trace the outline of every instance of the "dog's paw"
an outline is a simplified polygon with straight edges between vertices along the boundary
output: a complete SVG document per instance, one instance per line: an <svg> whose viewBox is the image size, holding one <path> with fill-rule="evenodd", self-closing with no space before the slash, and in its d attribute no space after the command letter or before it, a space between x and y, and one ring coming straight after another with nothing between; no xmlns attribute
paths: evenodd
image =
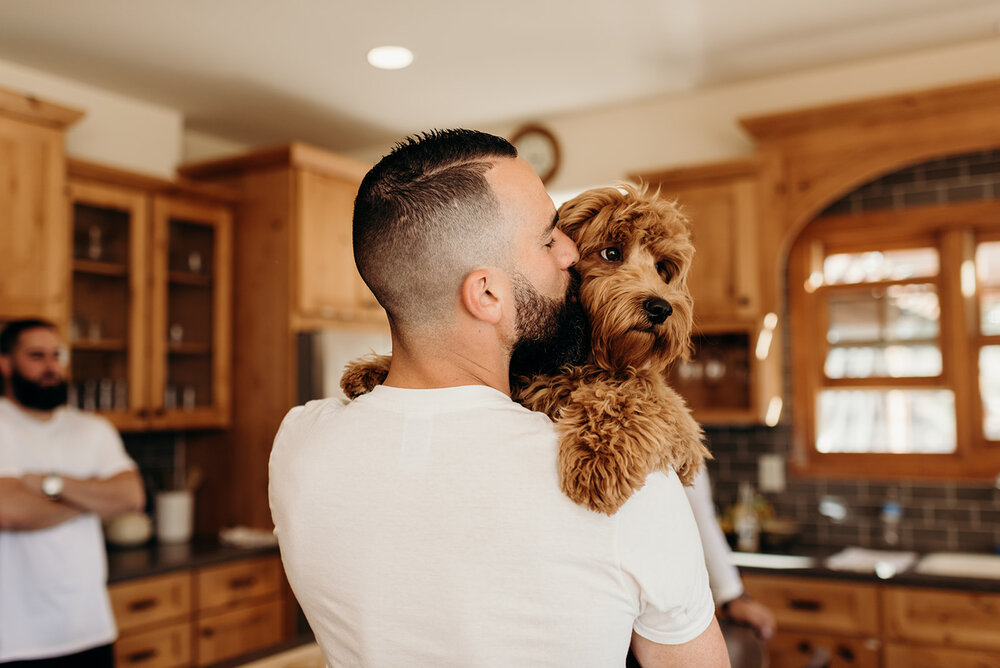
<svg viewBox="0 0 1000 668"><path fill-rule="evenodd" d="M616 423L607 423L600 407L592 405L571 404L565 408L557 424L560 428L559 468L561 490L574 502L601 513L612 515L639 489L643 487L655 461L649 454L637 448L627 429Z"/></svg>
<svg viewBox="0 0 1000 668"><path fill-rule="evenodd" d="M347 397L352 400L361 395L369 392L377 386L383 383L388 373L391 356L371 354L353 361L346 366L340 382L341 388Z"/></svg>
<svg viewBox="0 0 1000 668"><path fill-rule="evenodd" d="M611 516L616 513L635 491L628 483L621 473L615 470L614 463L590 456L594 453L566 457L562 465L560 485L564 494L572 501L591 510Z"/></svg>

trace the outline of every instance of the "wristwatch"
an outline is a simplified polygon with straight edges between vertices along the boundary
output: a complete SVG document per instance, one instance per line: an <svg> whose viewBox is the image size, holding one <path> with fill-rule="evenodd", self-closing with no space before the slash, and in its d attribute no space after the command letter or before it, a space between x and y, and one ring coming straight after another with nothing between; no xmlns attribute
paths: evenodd
<svg viewBox="0 0 1000 668"><path fill-rule="evenodd" d="M61 475L54 473L50 473L43 478L42 483L42 491L50 500L57 501L60 499L64 486L64 480Z"/></svg>

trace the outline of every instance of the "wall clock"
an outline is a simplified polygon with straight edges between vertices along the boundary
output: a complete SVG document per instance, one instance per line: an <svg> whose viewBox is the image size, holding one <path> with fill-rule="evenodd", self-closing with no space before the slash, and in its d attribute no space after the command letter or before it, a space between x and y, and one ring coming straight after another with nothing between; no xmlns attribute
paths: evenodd
<svg viewBox="0 0 1000 668"><path fill-rule="evenodd" d="M544 184L548 184L557 172L560 162L560 148L556 137L547 129L538 125L526 125L517 130L510 139L511 143L517 148L519 156L525 159L534 169Z"/></svg>

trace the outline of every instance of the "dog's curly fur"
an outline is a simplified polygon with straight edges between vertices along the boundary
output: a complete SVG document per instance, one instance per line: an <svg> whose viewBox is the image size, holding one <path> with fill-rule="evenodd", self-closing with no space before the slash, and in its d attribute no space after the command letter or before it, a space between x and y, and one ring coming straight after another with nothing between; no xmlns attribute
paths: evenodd
<svg viewBox="0 0 1000 668"><path fill-rule="evenodd" d="M580 280L578 297L590 323L591 344L586 362L564 366L558 373L512 376L512 398L530 409L546 413L555 421L560 439L558 462L562 491L575 502L602 513L613 514L644 482L651 471L673 468L683 483L689 485L709 454L703 443L701 429L680 397L666 382L666 368L676 359L689 357L693 306L686 279L694 252L686 220L675 205L642 187L625 186L589 190L564 204L558 211L558 227L577 244L581 257L575 268ZM390 357L371 355L349 365L340 384L350 399L364 393L386 378Z"/></svg>

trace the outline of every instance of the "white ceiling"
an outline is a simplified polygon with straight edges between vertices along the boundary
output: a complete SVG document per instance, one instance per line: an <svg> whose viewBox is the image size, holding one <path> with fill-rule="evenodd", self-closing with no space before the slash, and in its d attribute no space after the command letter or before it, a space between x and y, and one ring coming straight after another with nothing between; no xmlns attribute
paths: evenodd
<svg viewBox="0 0 1000 668"><path fill-rule="evenodd" d="M188 127L247 143L268 144L300 139L343 151L392 142L403 135L432 127L502 125L764 75L980 39L1000 39L1000 0L510 0L488 3L475 0L29 0L0 0L0 59L30 67L180 110ZM402 44L415 52L414 66L402 71L376 71L364 62L367 49L382 44Z"/></svg>

